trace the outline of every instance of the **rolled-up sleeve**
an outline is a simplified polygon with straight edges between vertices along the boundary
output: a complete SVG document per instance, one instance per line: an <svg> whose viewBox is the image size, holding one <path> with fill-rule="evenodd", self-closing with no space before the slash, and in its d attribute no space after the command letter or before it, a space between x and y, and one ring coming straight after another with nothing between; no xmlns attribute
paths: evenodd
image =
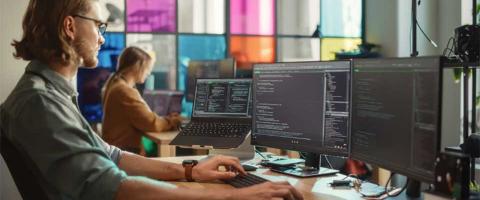
<svg viewBox="0 0 480 200"><path fill-rule="evenodd" d="M95 134L95 136L97 139L97 140L101 141L106 152L114 163L117 165L118 165L120 158L121 153L121 149L119 149L119 148L109 144L99 137L99 136Z"/></svg>
<svg viewBox="0 0 480 200"><path fill-rule="evenodd" d="M22 148L28 156L30 156L38 169L42 178L47 181L50 187L59 193L67 199L113 199L122 180L124 180L127 176L125 172L118 168L117 164L121 151L117 148L109 145L105 146L104 142L91 132L89 127L82 119L77 111L73 109L66 101L60 101L49 95L35 94L27 100L26 106L18 110L17 120L13 122L17 128L14 135L11 136L14 143Z"/></svg>

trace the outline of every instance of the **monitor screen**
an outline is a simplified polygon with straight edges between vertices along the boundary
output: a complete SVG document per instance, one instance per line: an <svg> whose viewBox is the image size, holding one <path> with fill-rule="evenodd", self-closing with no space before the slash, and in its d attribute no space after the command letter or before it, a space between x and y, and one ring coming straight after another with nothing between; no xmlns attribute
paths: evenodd
<svg viewBox="0 0 480 200"><path fill-rule="evenodd" d="M144 90L143 95L142 95L145 101L148 105L152 111L161 116L165 116L171 113L181 113L181 105L183 96L183 92L179 91L161 90Z"/></svg>
<svg viewBox="0 0 480 200"><path fill-rule="evenodd" d="M350 61L331 61L327 62L300 62L265 64L254 64L253 75L253 107L252 144L276 148L331 155L348 156L349 104L350 70Z"/></svg>
<svg viewBox="0 0 480 200"><path fill-rule="evenodd" d="M197 79L196 84L196 89L193 108L193 117L250 117L251 97L251 79Z"/></svg>
<svg viewBox="0 0 480 200"><path fill-rule="evenodd" d="M355 60L353 66L352 82L351 139L351 158L367 162L407 176L419 181L434 182L434 160L439 147L441 81L440 57L420 57L415 58L367 59Z"/></svg>
<svg viewBox="0 0 480 200"><path fill-rule="evenodd" d="M221 60L193 60L189 62L188 67L188 77L186 80L186 101L193 101L195 93L195 80L198 78L235 78L235 60L232 58Z"/></svg>
<svg viewBox="0 0 480 200"><path fill-rule="evenodd" d="M98 67L93 69L81 68L79 69L77 75L77 87L79 94L78 99L80 111L87 121L94 123L102 122L103 115L101 93L102 88L112 72L110 68L104 68Z"/></svg>

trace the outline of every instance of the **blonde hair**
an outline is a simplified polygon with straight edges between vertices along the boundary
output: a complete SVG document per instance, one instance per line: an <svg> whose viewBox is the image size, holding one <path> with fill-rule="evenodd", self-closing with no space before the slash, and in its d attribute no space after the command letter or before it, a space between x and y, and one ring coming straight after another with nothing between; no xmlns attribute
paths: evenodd
<svg viewBox="0 0 480 200"><path fill-rule="evenodd" d="M23 35L20 41L14 40L11 44L15 49L14 57L18 59L29 60L34 60L36 59L47 63L52 61L59 62L63 64L72 64L78 60L78 56L72 45L72 41L67 38L66 34L63 30L64 28L63 21L65 17L77 14L86 14L91 8L91 2L98 0L30 0L27 10L24 16L22 25L23 31Z"/></svg>
<svg viewBox="0 0 480 200"><path fill-rule="evenodd" d="M121 54L118 61L117 68L117 72L124 72L124 71L133 67L137 65L142 66L147 62L151 62L152 58L147 52L137 47L132 46L124 49Z"/></svg>

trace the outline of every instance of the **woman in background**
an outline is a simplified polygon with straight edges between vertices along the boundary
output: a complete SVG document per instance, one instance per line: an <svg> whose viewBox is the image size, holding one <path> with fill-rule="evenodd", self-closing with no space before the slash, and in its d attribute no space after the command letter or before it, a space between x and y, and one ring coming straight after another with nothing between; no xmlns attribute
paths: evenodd
<svg viewBox="0 0 480 200"><path fill-rule="evenodd" d="M135 87L135 84L144 83L146 79L152 70L154 61L148 53L137 47L128 47L122 53L119 58L116 72L112 74L106 82L102 91L102 101L104 113L104 117L102 127L102 138L110 144L134 153L140 153L141 147L141 137L146 132L160 132L175 129L181 122L181 117L177 114L172 114L165 117L161 117L152 112Z"/></svg>

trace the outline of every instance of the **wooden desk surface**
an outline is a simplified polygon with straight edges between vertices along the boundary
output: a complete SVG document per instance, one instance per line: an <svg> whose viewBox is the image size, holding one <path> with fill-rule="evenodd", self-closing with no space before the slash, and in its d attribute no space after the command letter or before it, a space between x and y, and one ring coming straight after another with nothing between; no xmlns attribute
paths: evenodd
<svg viewBox="0 0 480 200"><path fill-rule="evenodd" d="M178 135L179 131L175 130L176 131L158 132L148 132L147 131L146 136L157 144L157 152L159 157L171 157L176 155L176 151L175 146L169 145L170 142Z"/></svg>
<svg viewBox="0 0 480 200"><path fill-rule="evenodd" d="M299 178L288 176L273 172L267 169L260 169L252 173L259 175L269 180L274 181L287 181L303 194L304 199L308 200L319 199L349 199L362 199L360 194L352 189L332 189L328 184L334 180L341 179L345 177L344 175L327 176L323 177L305 178ZM171 182L180 187L184 187L200 189L217 189L234 188L231 186L220 182L216 183L177 182ZM180 163L186 159L194 159L199 160L207 156L186 156L184 157L172 157L156 158L163 161L167 161L176 163Z"/></svg>
<svg viewBox="0 0 480 200"><path fill-rule="evenodd" d="M167 145L178 135L179 131L177 130L173 131L161 132L147 132L146 135L148 138L152 140L158 144L165 144Z"/></svg>

